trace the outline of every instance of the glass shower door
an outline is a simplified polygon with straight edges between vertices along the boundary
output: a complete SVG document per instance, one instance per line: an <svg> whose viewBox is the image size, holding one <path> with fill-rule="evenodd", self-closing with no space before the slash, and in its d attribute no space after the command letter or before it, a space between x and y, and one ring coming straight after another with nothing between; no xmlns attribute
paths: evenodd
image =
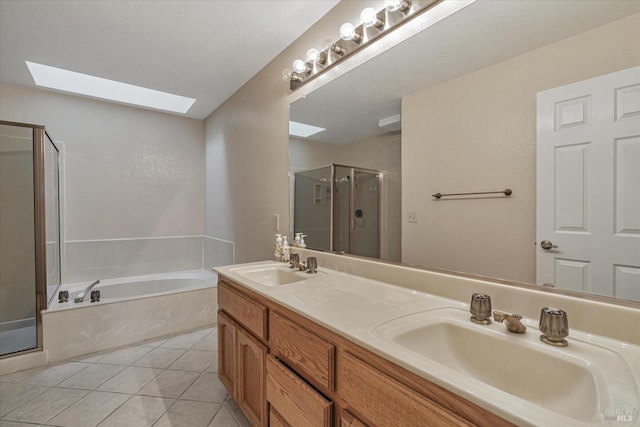
<svg viewBox="0 0 640 427"><path fill-rule="evenodd" d="M38 340L36 324L37 312L36 269L36 229L34 179L34 129L30 127L20 127L2 124L0 130L0 356L38 347Z"/></svg>
<svg viewBox="0 0 640 427"><path fill-rule="evenodd" d="M379 175L376 173L362 170L354 169L353 176L352 216L353 215L350 253L362 256L380 258L379 237L380 230L379 225L379 211L380 207L379 196Z"/></svg>

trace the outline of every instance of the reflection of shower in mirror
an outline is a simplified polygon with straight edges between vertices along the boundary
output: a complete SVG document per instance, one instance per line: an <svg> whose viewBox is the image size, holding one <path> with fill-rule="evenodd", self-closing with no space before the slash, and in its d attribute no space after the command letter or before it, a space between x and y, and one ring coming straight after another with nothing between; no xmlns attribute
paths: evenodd
<svg viewBox="0 0 640 427"><path fill-rule="evenodd" d="M379 188L383 179L383 173L379 171L351 166L331 165L325 167L295 173L294 200L294 232L300 232L307 235L307 244L310 248L344 252L363 256L380 257L380 232L381 204ZM327 186L326 190L330 195L331 203L309 205L308 193L324 182L333 182L333 186Z"/></svg>

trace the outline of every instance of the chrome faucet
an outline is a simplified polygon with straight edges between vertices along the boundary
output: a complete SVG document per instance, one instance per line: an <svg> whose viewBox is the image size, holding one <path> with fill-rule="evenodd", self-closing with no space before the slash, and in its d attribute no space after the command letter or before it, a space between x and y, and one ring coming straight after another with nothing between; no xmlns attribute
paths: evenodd
<svg viewBox="0 0 640 427"><path fill-rule="evenodd" d="M305 264L299 261L299 254L290 254L289 264L292 266L289 268L297 268L301 271L307 271L307 273L317 273L317 261L316 257L308 257Z"/></svg>
<svg viewBox="0 0 640 427"><path fill-rule="evenodd" d="M297 268L301 271L305 271L308 269L307 268L304 264L300 263L298 254L290 254L289 264L292 266L289 268Z"/></svg>
<svg viewBox="0 0 640 427"><path fill-rule="evenodd" d="M84 301L84 299L89 292L90 292L92 288L100 283L100 280L97 280L93 282L82 291L74 298L74 302L76 303L80 303Z"/></svg>
<svg viewBox="0 0 640 427"><path fill-rule="evenodd" d="M504 323L508 331L515 333L524 333L526 330L526 326L521 322L522 316L519 314L510 314L498 311L493 311L494 320L500 323Z"/></svg>

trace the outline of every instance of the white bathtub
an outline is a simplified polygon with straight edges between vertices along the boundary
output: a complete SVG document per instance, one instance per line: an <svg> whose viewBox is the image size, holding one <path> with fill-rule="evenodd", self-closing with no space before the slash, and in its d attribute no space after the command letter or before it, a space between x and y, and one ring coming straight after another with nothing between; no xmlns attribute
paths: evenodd
<svg viewBox="0 0 640 427"><path fill-rule="evenodd" d="M91 281L62 285L60 289L69 291L69 302L59 304L57 294L52 300L48 309L43 312L43 344L50 362L133 343L139 341L215 324L217 307L216 274L205 270L187 271L102 280L93 290L100 290L101 298L100 302L90 303L90 292L82 303L73 303L74 297L89 285Z"/></svg>
<svg viewBox="0 0 640 427"><path fill-rule="evenodd" d="M101 304L156 296L162 294L191 291L208 287L216 287L217 277L216 273L204 270L191 270L187 271L166 273L101 280L99 284L95 286L92 290L100 290L101 296L100 302L92 304ZM89 292L86 296L83 303L74 303L74 298L92 282L90 281L62 285L58 291L65 290L69 292L69 301L65 303L59 303L57 294L53 296L48 310L74 309L91 305Z"/></svg>

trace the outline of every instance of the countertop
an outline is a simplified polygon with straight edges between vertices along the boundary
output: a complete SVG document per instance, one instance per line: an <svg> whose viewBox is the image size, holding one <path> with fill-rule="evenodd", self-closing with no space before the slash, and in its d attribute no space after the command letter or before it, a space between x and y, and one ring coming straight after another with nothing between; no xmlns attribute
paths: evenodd
<svg viewBox="0 0 640 427"><path fill-rule="evenodd" d="M610 401L610 407L598 408L594 418L586 422L564 416L499 389L474 378L465 373L432 361L372 332L378 326L397 318L420 312L448 308L468 319L469 304L458 300L326 268L320 267L317 274L295 273L304 276L305 280L281 286L265 286L236 274L239 267L284 265L273 260L254 263L218 267L214 269L218 273L352 341L428 380L518 425L529 426L580 426L609 425L610 421L604 418L622 406ZM636 419L623 425L637 425L640 375L640 345L571 329L569 339L571 344L567 348L579 357L593 345L613 349L625 358L620 372L631 372L631 378L626 380L635 393L630 404L627 398L622 409L635 410ZM527 339L536 347L539 340L538 319L524 317L523 322L528 328L525 334L519 335L508 332L503 324L495 322L486 326L476 325L480 328L490 328L493 333L506 335L508 339ZM540 344L542 350L552 352L565 350ZM539 366L522 366L523 369L543 369Z"/></svg>

